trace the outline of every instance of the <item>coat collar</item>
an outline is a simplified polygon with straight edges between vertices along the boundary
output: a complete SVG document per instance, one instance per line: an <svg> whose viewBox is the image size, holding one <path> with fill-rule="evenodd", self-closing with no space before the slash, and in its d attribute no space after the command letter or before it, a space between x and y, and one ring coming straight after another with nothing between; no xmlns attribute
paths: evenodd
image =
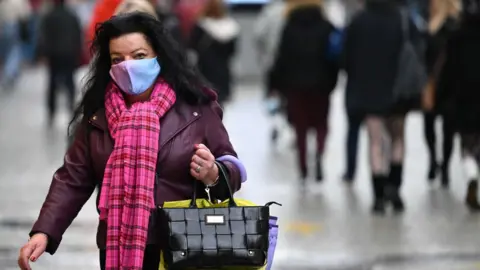
<svg viewBox="0 0 480 270"><path fill-rule="evenodd" d="M199 119L202 115L200 108L200 106L190 105L183 102L179 102L177 101L171 109L161 119L161 125L160 146L162 146L168 142L180 132L194 122ZM101 108L89 118L89 123L98 129L102 130L104 132L109 132L108 122L107 121L104 108Z"/></svg>

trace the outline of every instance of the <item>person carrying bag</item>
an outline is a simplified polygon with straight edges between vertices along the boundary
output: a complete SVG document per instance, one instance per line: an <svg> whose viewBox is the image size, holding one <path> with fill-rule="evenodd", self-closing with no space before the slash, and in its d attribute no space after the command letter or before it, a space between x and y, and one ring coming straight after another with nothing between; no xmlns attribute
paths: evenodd
<svg viewBox="0 0 480 270"><path fill-rule="evenodd" d="M197 199L196 181L192 200L165 202L163 207L158 209L157 216L158 235L159 240L168 243L162 252L159 270L184 269L192 268L197 269L248 269L269 270L272 264L278 232L277 218L270 216L269 207L274 204L281 205L275 202L270 202L263 206L258 206L250 202L239 199L234 199L225 169L221 163L216 163L221 172L220 180L225 182L229 190L229 198L225 201L218 203L212 203L209 188L205 189L209 199Z"/></svg>
<svg viewBox="0 0 480 270"><path fill-rule="evenodd" d="M393 95L395 103L402 108L407 110L420 108L424 88L427 83L428 79L427 73L424 65L422 62L410 37L410 26L408 13L404 10L401 10L400 15L401 15L402 31L403 43L401 47L399 57L397 69L397 74L394 82Z"/></svg>

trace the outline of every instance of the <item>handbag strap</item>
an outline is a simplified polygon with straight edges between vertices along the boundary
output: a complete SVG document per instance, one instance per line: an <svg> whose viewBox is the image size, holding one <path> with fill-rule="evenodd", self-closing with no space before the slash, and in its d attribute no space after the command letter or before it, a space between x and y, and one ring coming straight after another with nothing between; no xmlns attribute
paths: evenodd
<svg viewBox="0 0 480 270"><path fill-rule="evenodd" d="M226 171L225 167L221 162L217 161L215 161L215 165L218 167L219 171L219 177L220 175L219 181L225 181L228 191L229 207L236 207L237 205L233 197L233 193L230 184L229 176L227 172ZM193 194L192 199L190 204L190 208L197 208L196 202L197 198L197 180L194 180Z"/></svg>

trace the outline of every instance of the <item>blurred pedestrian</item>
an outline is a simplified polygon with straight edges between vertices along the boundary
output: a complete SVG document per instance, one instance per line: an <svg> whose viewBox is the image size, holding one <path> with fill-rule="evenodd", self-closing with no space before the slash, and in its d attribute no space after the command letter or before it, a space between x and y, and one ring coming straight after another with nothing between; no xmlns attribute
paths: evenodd
<svg viewBox="0 0 480 270"><path fill-rule="evenodd" d="M351 113L365 118L369 140L370 164L374 198L373 213L384 213L387 203L391 203L395 211L400 212L404 210L404 204L400 194L403 172L404 146L404 132L406 108L398 106L393 90L396 79L401 50L404 42L414 38L413 33L404 33L408 30L412 31L414 27L407 17L400 12L400 6L397 1L373 0L368 0L363 10L355 16L348 27L345 39L345 70L348 76L346 92L347 111ZM404 25L410 23L408 29L404 29Z"/></svg>
<svg viewBox="0 0 480 270"><path fill-rule="evenodd" d="M90 23L85 33L85 38L86 46L89 47L94 38L95 34L95 30L98 24L103 22L111 18L114 14L117 8L123 0L98 0L95 5L93 11ZM91 58L94 55L90 55L90 51L88 56Z"/></svg>
<svg viewBox="0 0 480 270"><path fill-rule="evenodd" d="M182 46L186 45L187 41L183 39L182 32L180 24L180 21L178 17L174 12L174 8L175 0L156 0L156 10L158 18L162 21L165 26L167 30L178 43Z"/></svg>
<svg viewBox="0 0 480 270"><path fill-rule="evenodd" d="M204 9L204 7L209 0L176 0L174 11L177 15L179 19L182 35L184 40L189 41L191 33L198 19L201 15Z"/></svg>
<svg viewBox="0 0 480 270"><path fill-rule="evenodd" d="M47 61L49 75L47 97L48 121L49 126L53 124L57 108L57 97L60 86L65 86L67 93L69 110L73 115L75 100L75 90L74 73L78 66L82 55L82 31L81 24L78 17L65 5L65 0L55 0L53 9L45 15L41 24L40 39L39 43L40 53Z"/></svg>
<svg viewBox="0 0 480 270"><path fill-rule="evenodd" d="M480 0L463 0L463 16L459 30L455 32L447 42L445 65L440 77L443 81L442 88L438 89L440 95L444 96L450 100L454 114L454 121L456 130L460 133L462 150L462 164L464 165L465 173L469 181L466 198L466 204L471 210L480 211L480 205L477 198L480 160L480 108L479 104L480 100L480 77L478 73L480 62L480 53L479 49L480 45Z"/></svg>
<svg viewBox="0 0 480 270"><path fill-rule="evenodd" d="M97 56L91 66L84 97L72 123L77 124L75 140L66 153L64 163L56 172L39 216L30 234L31 238L21 249L18 260L21 269L30 269L30 262L36 262L45 251L53 255L60 245L63 235L97 187L101 187L97 203L100 215L97 237L101 269L159 270L161 250L166 244L166 238L155 237L162 234L163 227L157 223L155 210L167 201L182 200L197 192L199 198L207 198L207 192L199 192L209 187L213 200L225 200L228 196L230 187L233 192L239 190L246 175L243 165L238 159L222 121L222 111L216 100L216 94L210 90L184 59L171 38L167 36L161 22L143 13L137 12L114 17L103 23L98 29L94 47ZM218 173L222 168L229 174L229 180Z"/></svg>
<svg viewBox="0 0 480 270"><path fill-rule="evenodd" d="M240 31L240 27L236 21L228 14L227 8L223 0L209 0L206 4L202 15L196 24L191 34L189 44L189 48L195 52L196 63L201 73L212 85L217 92L219 102L222 106L231 97L231 85L232 81L231 68L231 60L234 55L237 41Z"/></svg>
<svg viewBox="0 0 480 270"><path fill-rule="evenodd" d="M323 13L322 6L319 1L305 1L292 1L288 3L286 14L286 23L283 31L273 69L272 79L274 88L279 90L286 98L288 116L296 132L296 144L298 152L298 166L303 186L308 176L307 159L307 134L309 129L315 129L317 138L316 165L316 180L320 182L323 178L322 160L328 127L327 123L331 93L336 85L338 73L337 64L328 58L329 36L335 30L332 24L328 21Z"/></svg>
<svg viewBox="0 0 480 270"><path fill-rule="evenodd" d="M453 148L454 132L454 123L450 109L450 104L451 100L447 97L440 95L435 95L435 88L442 88L439 84L443 81L437 79L438 75L436 69L441 69L441 56L444 51L445 45L449 37L457 27L460 11L460 0L431 0L430 14L426 47L426 64L430 79L425 90L423 103L424 111L424 133L428 148L430 163L428 173L428 178L431 182L435 180L439 167L437 160L437 150L435 128L435 120L440 117L443 121L443 161L441 164L441 182L444 187L449 186L449 163Z"/></svg>
<svg viewBox="0 0 480 270"><path fill-rule="evenodd" d="M31 8L29 0L1 0L0 5L0 59L3 59L3 69L0 74L0 88L12 89L21 72L21 65L23 60L22 43L20 28L21 24L22 23L28 20L31 13Z"/></svg>

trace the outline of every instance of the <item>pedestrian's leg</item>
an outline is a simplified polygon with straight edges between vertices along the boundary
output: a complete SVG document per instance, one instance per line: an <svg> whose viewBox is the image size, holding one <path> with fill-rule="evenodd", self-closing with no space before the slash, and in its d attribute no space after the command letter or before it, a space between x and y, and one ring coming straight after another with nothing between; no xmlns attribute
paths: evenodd
<svg viewBox="0 0 480 270"><path fill-rule="evenodd" d="M370 165L371 169L374 198L373 211L376 214L383 214L385 211L385 193L384 188L387 180L388 162L386 158L385 139L385 126L383 118L378 116L367 116L366 121L367 130L369 137L369 145Z"/></svg>
<svg viewBox="0 0 480 270"><path fill-rule="evenodd" d="M75 98L76 90L75 92L74 72L74 68L65 68L64 78L67 91L68 103L68 111L70 112L71 116L72 118L74 113L75 107Z"/></svg>
<svg viewBox="0 0 480 270"><path fill-rule="evenodd" d="M307 139L307 131L308 131L307 127L301 124L295 124L294 128L295 128L296 139L297 155L297 160L300 172L300 176L303 181L305 181L307 177L308 173L307 162L306 157L307 159L307 147L306 143Z"/></svg>
<svg viewBox="0 0 480 270"><path fill-rule="evenodd" d="M18 23L13 23L6 25L5 29L10 45L6 57L4 66L2 79L4 86L8 88L12 88L15 82L16 78L20 72L20 67L22 59L22 49L21 44L19 38L18 27Z"/></svg>
<svg viewBox="0 0 480 270"><path fill-rule="evenodd" d="M428 180L433 181L436 177L438 166L436 158L436 143L435 128L435 124L436 114L433 112L424 112L424 134L428 149L429 157L429 162Z"/></svg>
<svg viewBox="0 0 480 270"><path fill-rule="evenodd" d="M454 124L454 120L447 116L443 116L443 161L441 169L442 175L442 187L448 187L450 182L449 171L449 165L453 149L455 131Z"/></svg>
<svg viewBox="0 0 480 270"><path fill-rule="evenodd" d="M298 167L300 172L300 176L304 183L307 177L308 172L306 159L307 153L307 133L309 125L308 124L308 108L304 106L305 101L308 100L308 96L303 95L298 93L293 92L286 97L287 101L287 113L295 130L296 138L295 143L297 150L297 157Z"/></svg>
<svg viewBox="0 0 480 270"><path fill-rule="evenodd" d="M56 110L56 100L58 84L58 74L59 70L51 63L50 62L48 70L49 74L49 80L47 92L47 101L48 119L48 123L50 127L53 123Z"/></svg>
<svg viewBox="0 0 480 270"><path fill-rule="evenodd" d="M389 179L388 181L387 196L391 202L395 211L399 212L403 211L405 207L400 195L400 191L402 183L403 175L403 164L405 148L404 138L405 116L401 115L396 116L392 116L387 119L387 128L391 142L391 159Z"/></svg>
<svg viewBox="0 0 480 270"><path fill-rule="evenodd" d="M330 96L327 94L322 96L319 100L318 108L319 108L319 121L316 125L317 148L316 157L316 181L323 181L323 169L322 165L323 157L325 146L326 139L328 131L328 123ZM316 108L318 107L313 107Z"/></svg>
<svg viewBox="0 0 480 270"><path fill-rule="evenodd" d="M348 114L348 126L346 152L346 164L347 169L343 179L347 182L352 182L355 176L357 164L357 160L358 142L360 129L363 118L360 114L354 113L352 112Z"/></svg>

